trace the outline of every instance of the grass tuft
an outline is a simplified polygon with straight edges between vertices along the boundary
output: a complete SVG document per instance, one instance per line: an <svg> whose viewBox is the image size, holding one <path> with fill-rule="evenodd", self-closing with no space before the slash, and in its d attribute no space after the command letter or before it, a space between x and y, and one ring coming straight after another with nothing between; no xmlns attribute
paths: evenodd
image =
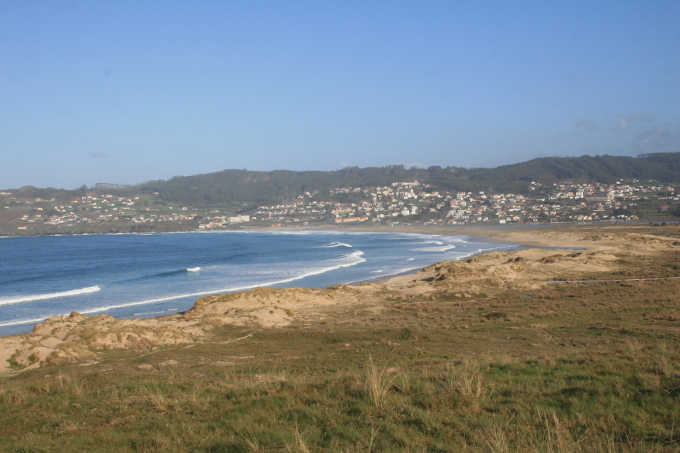
<svg viewBox="0 0 680 453"><path fill-rule="evenodd" d="M387 367L380 368L374 363L371 355L369 355L366 374L366 390L370 400L376 409L382 409L386 402L388 393L398 375L396 374L390 377L386 376L387 372Z"/></svg>

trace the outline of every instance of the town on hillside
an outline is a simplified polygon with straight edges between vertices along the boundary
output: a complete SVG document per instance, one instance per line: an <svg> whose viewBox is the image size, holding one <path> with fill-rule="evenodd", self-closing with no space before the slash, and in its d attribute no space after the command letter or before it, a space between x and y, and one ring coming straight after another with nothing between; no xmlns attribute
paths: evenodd
<svg viewBox="0 0 680 453"><path fill-rule="evenodd" d="M286 203L268 206L260 206L247 212L233 212L218 206L194 207L163 201L156 194L144 194L125 197L92 190L65 202L49 199L23 197L20 190L0 191L0 230L4 234L52 234L62 232L124 232L209 230L253 226L311 226L325 224L367 223L390 225L404 224L419 225L491 225L651 220L664 220L680 214L680 196L678 188L652 181L629 180L609 184L568 182L549 184L532 183L528 194L469 192L450 192L416 181L394 183L387 187L348 187L332 189L323 195L318 192L307 192Z"/></svg>

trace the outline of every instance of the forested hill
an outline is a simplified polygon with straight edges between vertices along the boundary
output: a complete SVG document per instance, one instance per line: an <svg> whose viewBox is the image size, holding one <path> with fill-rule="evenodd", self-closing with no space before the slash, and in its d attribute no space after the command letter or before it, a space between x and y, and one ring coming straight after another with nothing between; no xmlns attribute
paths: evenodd
<svg viewBox="0 0 680 453"><path fill-rule="evenodd" d="M604 156L569 158L546 157L516 164L490 168L464 168L454 167L406 168L401 165L365 168L351 167L335 171L293 171L281 170L265 172L242 170L226 170L214 173L191 176L178 176L166 181L153 181L122 189L111 187L99 188L107 192L129 196L135 193L158 193L162 200L195 206L215 204L248 205L270 204L289 200L307 192L319 191L319 197L324 198L329 189L341 187L364 187L387 186L394 182L417 181L451 191L485 191L489 193L528 193L531 181L549 183L565 181L611 183L619 179L653 179L661 182L680 183L680 153L660 153L631 157ZM66 202L76 196L84 195L88 189L84 186L75 190L68 190L27 186L19 190L20 195L31 198L56 199Z"/></svg>
<svg viewBox="0 0 680 453"><path fill-rule="evenodd" d="M322 195L328 189L353 186L387 186L394 182L417 180L447 190L527 193L531 181L546 183L562 181L611 183L619 179L653 179L665 182L680 182L680 153L662 153L630 157L604 156L569 158L548 157L535 159L527 162L493 168L464 168L452 167L406 168L402 165L364 168L352 167L330 172L316 171L291 171L281 170L265 172L242 170L228 170L202 175L175 177L166 181L150 181L134 188L144 192L157 192L163 200L194 205L225 203L238 203L261 204L284 201L307 192L320 191Z"/></svg>

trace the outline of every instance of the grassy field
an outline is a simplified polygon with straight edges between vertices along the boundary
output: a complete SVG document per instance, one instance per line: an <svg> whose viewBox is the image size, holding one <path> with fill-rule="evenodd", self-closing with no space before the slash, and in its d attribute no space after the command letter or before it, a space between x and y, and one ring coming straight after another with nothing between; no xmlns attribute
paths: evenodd
<svg viewBox="0 0 680 453"><path fill-rule="evenodd" d="M140 351L102 351L96 362L41 367L0 381L0 449L16 452L104 451L245 452L471 452L669 452L680 451L680 278L680 252L670 251L625 262L625 273L591 275L587 278L626 281L548 284L539 290L462 297L446 292L330 311L325 319L278 329L219 327L211 337L187 346ZM677 226L657 231L678 236ZM628 281L662 276L663 280Z"/></svg>

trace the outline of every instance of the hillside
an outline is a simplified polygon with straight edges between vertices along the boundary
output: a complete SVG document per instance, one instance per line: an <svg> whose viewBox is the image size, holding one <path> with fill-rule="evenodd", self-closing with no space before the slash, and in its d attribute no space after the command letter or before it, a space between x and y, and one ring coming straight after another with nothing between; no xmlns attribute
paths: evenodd
<svg viewBox="0 0 680 453"><path fill-rule="evenodd" d="M667 183L680 183L680 152L641 155L637 157L615 156L548 157L535 159L521 163L490 168L470 168L433 166L428 168L406 168L402 165L363 168L350 167L335 171L302 171L274 170L269 172L232 169L211 173L188 176L177 176L168 180L151 181L132 186L119 186L115 184L100 184L95 190L126 196L157 193L159 198L167 202L186 204L194 206L228 204L246 208L289 200L308 192L319 192L319 196L325 196L330 189L345 187L365 187L388 186L395 182L416 181L445 190L452 191L529 194L531 181L548 184L566 181L611 184L619 179L651 179ZM87 186L72 190L27 186L18 190L21 197L63 200L67 200L87 192Z"/></svg>
<svg viewBox="0 0 680 453"><path fill-rule="evenodd" d="M330 172L314 171L291 171L281 170L266 172L242 170L226 170L214 173L191 176L179 176L166 181L153 181L138 185L134 189L147 193L158 192L162 200L193 205L228 203L236 202L254 205L281 202L302 195L306 192L323 191L340 187L387 186L395 182L416 180L445 190L466 191L485 191L491 193L509 192L527 194L530 190L530 182L534 181L545 184L568 180L584 182L612 183L619 179L653 179L670 183L680 181L680 153L644 155L636 158L619 156L584 156L576 158L560 158L556 157L540 158L522 163L491 168L466 168L452 167L406 168L402 165L364 168L352 167Z"/></svg>
<svg viewBox="0 0 680 453"><path fill-rule="evenodd" d="M229 228L312 227L365 222L376 225L407 223L424 225L517 224L646 220L660 222L680 216L680 153L647 155L636 158L604 156L572 158L546 158L490 169L472 169L432 167L428 169L393 166L377 168L348 168L332 172L311 171L299 172L282 170L267 172L231 170L146 183L136 186L104 184L72 190L28 187L0 192L0 236L24 235L188 231Z"/></svg>

